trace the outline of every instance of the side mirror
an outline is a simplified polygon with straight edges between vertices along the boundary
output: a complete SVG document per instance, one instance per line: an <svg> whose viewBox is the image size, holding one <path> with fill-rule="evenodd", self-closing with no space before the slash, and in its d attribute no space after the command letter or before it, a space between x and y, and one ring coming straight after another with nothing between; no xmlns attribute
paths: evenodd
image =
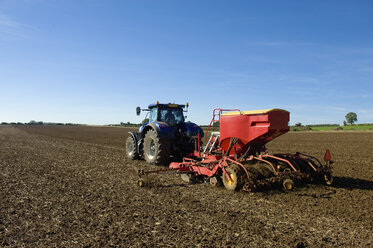
<svg viewBox="0 0 373 248"><path fill-rule="evenodd" d="M136 110L136 114L139 116L141 112L141 108L139 107L137 107Z"/></svg>

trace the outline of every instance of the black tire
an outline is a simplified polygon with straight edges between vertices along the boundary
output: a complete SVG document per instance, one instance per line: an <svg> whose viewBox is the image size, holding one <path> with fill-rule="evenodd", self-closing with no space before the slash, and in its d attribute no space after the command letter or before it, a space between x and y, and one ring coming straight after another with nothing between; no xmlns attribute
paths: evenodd
<svg viewBox="0 0 373 248"><path fill-rule="evenodd" d="M129 159L134 160L139 158L139 155L136 149L136 143L132 135L131 135L127 138L126 143L126 154Z"/></svg>
<svg viewBox="0 0 373 248"><path fill-rule="evenodd" d="M242 188L243 184L242 178L243 172L243 170L239 167L235 165L230 165L232 166L225 167L225 169L228 174L231 178L231 180L228 180L225 174L223 172L222 178L223 184L225 188L232 191L236 191Z"/></svg>
<svg viewBox="0 0 373 248"><path fill-rule="evenodd" d="M167 140L161 139L159 138L154 130L149 130L146 134L145 136L143 148L144 153L144 157L147 162L153 164L163 164L167 163L170 159L170 142Z"/></svg>

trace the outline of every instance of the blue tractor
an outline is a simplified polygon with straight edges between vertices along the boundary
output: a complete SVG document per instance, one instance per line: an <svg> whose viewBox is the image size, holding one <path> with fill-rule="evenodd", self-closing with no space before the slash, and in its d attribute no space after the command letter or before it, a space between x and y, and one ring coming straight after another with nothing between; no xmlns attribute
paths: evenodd
<svg viewBox="0 0 373 248"><path fill-rule="evenodd" d="M185 121L184 113L188 107L188 102L186 105L174 104L162 104L158 102L154 104L150 104L147 109L136 108L137 115L140 115L141 111L148 111L148 121L139 128L139 132L129 132L129 135L126 141L126 149L127 157L133 160L136 159L141 158L145 159L148 163L155 164L163 164L167 163L171 160L177 160L193 152L195 147L195 140L198 140L198 133L201 139L204 135L203 131L199 126L194 123Z"/></svg>

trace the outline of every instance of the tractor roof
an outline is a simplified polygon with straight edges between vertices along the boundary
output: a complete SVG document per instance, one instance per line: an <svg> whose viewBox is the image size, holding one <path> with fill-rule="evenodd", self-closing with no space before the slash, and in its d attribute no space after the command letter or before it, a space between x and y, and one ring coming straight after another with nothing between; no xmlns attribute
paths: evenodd
<svg viewBox="0 0 373 248"><path fill-rule="evenodd" d="M186 105L178 104L172 104L170 103L166 104L158 103L155 103L151 104L147 107L150 109L155 107L168 108L184 108L185 106Z"/></svg>

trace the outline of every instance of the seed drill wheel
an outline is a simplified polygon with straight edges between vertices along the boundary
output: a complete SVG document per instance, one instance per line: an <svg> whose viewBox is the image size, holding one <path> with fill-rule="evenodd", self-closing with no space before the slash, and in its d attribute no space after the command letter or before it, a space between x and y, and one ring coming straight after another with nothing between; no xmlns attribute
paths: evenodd
<svg viewBox="0 0 373 248"><path fill-rule="evenodd" d="M139 155L136 150L136 143L132 135L129 135L126 141L126 153L128 158L132 160L138 159Z"/></svg>
<svg viewBox="0 0 373 248"><path fill-rule="evenodd" d="M154 164L158 164L167 163L167 162L170 158L170 143L168 140L162 139L159 138L154 130L149 130L146 134L145 136L143 150L144 148L144 154L145 160L149 163Z"/></svg>
<svg viewBox="0 0 373 248"><path fill-rule="evenodd" d="M294 186L294 184L293 180L289 179L287 179L283 181L283 187L286 191L290 191L293 190Z"/></svg>
<svg viewBox="0 0 373 248"><path fill-rule="evenodd" d="M235 165L231 165L227 167L225 167L225 169L230 178L229 180L223 172L222 178L223 184L225 187L227 189L232 191L239 190L243 185L242 179L243 171L241 168Z"/></svg>

